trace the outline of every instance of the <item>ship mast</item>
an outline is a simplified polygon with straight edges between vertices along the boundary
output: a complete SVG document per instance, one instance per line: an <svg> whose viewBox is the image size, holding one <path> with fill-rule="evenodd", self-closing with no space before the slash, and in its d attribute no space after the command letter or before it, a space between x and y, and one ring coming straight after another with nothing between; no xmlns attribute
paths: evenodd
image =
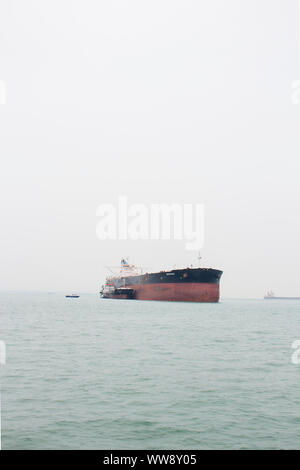
<svg viewBox="0 0 300 470"><path fill-rule="evenodd" d="M199 250L198 254L198 258L197 256L198 262L198 266L200 269L201 260L202 258Z"/></svg>

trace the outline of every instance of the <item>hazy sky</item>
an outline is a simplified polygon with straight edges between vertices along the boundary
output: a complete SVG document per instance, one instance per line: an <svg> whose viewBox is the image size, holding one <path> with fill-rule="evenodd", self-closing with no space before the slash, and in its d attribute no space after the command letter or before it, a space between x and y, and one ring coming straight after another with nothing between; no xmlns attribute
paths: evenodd
<svg viewBox="0 0 300 470"><path fill-rule="evenodd" d="M271 288L279 295L300 295L300 213L300 146L299 141L300 105L292 104L291 83L300 78L298 0L151 0L54 0L46 2L35 0L2 0L0 16L0 79L6 81L8 103L0 106L1 206L0 289L96 292L106 273L105 266L118 264L122 256L130 256L130 260L149 269L158 269L194 263L198 253L186 250L184 241L101 241L96 238L97 208L103 202L116 203L119 195L127 195L129 203L204 203L206 208L205 243L202 251L203 265L224 269L220 293L227 297L261 297L267 288Z"/></svg>

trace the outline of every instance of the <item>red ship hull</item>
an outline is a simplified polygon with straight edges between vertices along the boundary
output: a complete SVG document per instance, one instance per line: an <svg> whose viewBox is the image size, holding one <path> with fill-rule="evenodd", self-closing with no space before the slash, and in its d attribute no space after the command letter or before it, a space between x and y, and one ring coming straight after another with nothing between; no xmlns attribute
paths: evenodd
<svg viewBox="0 0 300 470"><path fill-rule="evenodd" d="M140 300L150 300L173 301L209 302L218 302L219 298L219 284L200 283L202 284L196 283L165 283L163 284L159 284L137 285L133 287L135 291L135 299Z"/></svg>
<svg viewBox="0 0 300 470"><path fill-rule="evenodd" d="M125 295L115 294L111 293L106 295L106 298L117 299L133 298L137 300L175 301L192 302L219 302L219 284L201 283L181 283L183 284L165 283L163 284L135 285L131 286L134 291L134 295L133 297Z"/></svg>
<svg viewBox="0 0 300 470"><path fill-rule="evenodd" d="M219 282L223 271L207 268L185 268L183 269L176 269L169 271L162 271L154 273L147 273L139 275L132 275L128 276L120 275L114 277L108 278L106 284L100 293L103 298L118 299L152 300L163 301L204 302L218 302L220 294Z"/></svg>

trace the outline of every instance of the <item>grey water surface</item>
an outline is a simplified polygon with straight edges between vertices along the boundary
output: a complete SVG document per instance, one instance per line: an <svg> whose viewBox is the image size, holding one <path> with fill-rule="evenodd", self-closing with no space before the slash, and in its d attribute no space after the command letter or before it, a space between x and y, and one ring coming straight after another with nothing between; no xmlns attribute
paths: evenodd
<svg viewBox="0 0 300 470"><path fill-rule="evenodd" d="M83 295L78 299L66 299L63 294L33 293L10 293L0 293L0 339L6 343L6 364L1 366L2 412L2 449L259 449L300 448L300 364L292 364L292 343L300 338L300 301L250 300L223 300L218 304L208 304L119 300L102 300L96 295Z"/></svg>

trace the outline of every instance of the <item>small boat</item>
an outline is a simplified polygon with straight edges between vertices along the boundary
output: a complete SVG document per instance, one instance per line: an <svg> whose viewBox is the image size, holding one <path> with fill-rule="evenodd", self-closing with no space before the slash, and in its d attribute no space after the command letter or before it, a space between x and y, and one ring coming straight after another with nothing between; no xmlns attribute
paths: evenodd
<svg viewBox="0 0 300 470"><path fill-rule="evenodd" d="M77 294L69 294L64 297L68 298L77 298L81 297Z"/></svg>

